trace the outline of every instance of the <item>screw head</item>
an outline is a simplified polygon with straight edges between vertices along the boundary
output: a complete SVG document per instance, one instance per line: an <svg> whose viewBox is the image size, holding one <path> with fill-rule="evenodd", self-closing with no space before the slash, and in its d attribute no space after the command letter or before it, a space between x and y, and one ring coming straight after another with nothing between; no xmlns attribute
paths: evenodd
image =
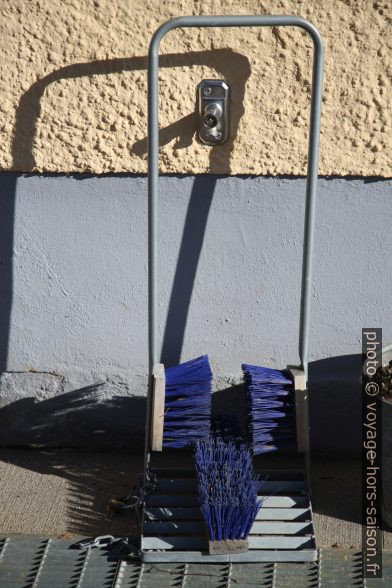
<svg viewBox="0 0 392 588"><path fill-rule="evenodd" d="M211 114L207 114L204 118L203 123L207 128L214 128L217 124L217 120L215 116Z"/></svg>
<svg viewBox="0 0 392 588"><path fill-rule="evenodd" d="M212 90L210 86L206 86L203 90L203 94L206 95L210 95Z"/></svg>

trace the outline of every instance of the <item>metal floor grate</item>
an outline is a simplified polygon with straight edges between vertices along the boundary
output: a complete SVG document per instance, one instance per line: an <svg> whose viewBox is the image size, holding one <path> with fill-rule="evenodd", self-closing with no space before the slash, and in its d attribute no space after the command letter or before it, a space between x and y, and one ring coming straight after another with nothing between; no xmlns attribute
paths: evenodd
<svg viewBox="0 0 392 588"><path fill-rule="evenodd" d="M10 588L203 588L352 588L392 587L392 552L384 552L383 563L384 579L363 581L361 576L362 556L359 551L344 549L321 549L318 562L297 563L213 564L184 563L180 564L156 563L144 564L137 560L123 560L116 558L108 548L94 548L87 552L71 548L75 541L17 536L0 540L0 587Z"/></svg>
<svg viewBox="0 0 392 588"><path fill-rule="evenodd" d="M147 496L142 541L142 558L144 563L160 562L225 563L288 562L314 562L317 558L317 553L311 505L303 470L282 471L259 471L261 479L265 479L261 492L267 496L249 535L249 551L245 553L225 555L209 555L207 539L198 503L197 486L194 470L188 469L151 469L152 473L156 476L154 491Z"/></svg>

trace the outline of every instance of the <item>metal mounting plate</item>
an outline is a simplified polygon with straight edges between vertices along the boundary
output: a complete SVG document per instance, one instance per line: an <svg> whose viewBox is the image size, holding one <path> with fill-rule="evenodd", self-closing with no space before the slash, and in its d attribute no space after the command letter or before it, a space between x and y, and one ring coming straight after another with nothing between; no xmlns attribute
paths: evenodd
<svg viewBox="0 0 392 588"><path fill-rule="evenodd" d="M230 89L228 85L224 80L212 79L205 79L197 87L198 128L198 137L202 143L212 146L218 145L224 143L229 137L229 107Z"/></svg>

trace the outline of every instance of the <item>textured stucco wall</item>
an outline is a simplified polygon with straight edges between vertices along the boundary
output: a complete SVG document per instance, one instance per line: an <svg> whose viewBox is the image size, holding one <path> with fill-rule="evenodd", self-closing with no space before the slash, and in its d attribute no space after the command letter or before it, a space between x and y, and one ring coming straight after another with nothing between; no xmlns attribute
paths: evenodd
<svg viewBox="0 0 392 588"><path fill-rule="evenodd" d="M0 176L2 212L0 219L0 393L0 444L110 445L140 447L144 422L147 369L147 181L145 177L21 176L6 173ZM160 320L163 359L167 365L208 352L215 376L216 402L226 409L237 406L242 397L239 387L242 361L281 367L298 361L297 348L305 180L293 179L198 176L194 177L161 177ZM390 301L392 235L389 227L392 214L391 181L320 179L319 189L310 347L310 384L314 450L352 452L359 450L360 418L360 374L361 328L367 326L383 326L385 342L392 340Z"/></svg>
<svg viewBox="0 0 392 588"><path fill-rule="evenodd" d="M390 176L390 157L392 137L390 92L392 74L391 41L392 4L386 0L244 0L240 2L193 0L59 0L16 0L1 3L0 40L0 169L35 170L72 172L146 172L146 57L149 38L158 25L169 18L185 14L278 14L291 13L304 16L318 26L325 40L326 63L320 170L322 174L381 176ZM311 59L311 41L302 31L289 29L218 30L183 30L170 33L162 45L161 96L161 170L168 172L193 172L274 174L305 174ZM196 84L210 76L226 78L232 86L232 137L226 145L212 150L195 142L193 113Z"/></svg>

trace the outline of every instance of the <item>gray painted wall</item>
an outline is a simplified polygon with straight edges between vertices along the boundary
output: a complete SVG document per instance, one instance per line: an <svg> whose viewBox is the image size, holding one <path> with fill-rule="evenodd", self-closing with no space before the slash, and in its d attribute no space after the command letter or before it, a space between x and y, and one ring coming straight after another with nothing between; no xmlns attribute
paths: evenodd
<svg viewBox="0 0 392 588"><path fill-rule="evenodd" d="M1 174L0 278L1 282L0 337L0 444L141 446L147 373L147 180L140 176L23 176L7 173ZM298 331L305 179L199 176L191 177L161 177L161 293L160 297L162 358L167 365L208 352L215 376L216 406L234 406L242 401L241 362L280 367L298 362ZM310 379L312 442L314 451L352 453L359 452L360 416L360 367L361 327L382 326L385 341L392 341L392 319L390 311L392 198L390 180L320 179L317 217L312 326L310 336Z"/></svg>

